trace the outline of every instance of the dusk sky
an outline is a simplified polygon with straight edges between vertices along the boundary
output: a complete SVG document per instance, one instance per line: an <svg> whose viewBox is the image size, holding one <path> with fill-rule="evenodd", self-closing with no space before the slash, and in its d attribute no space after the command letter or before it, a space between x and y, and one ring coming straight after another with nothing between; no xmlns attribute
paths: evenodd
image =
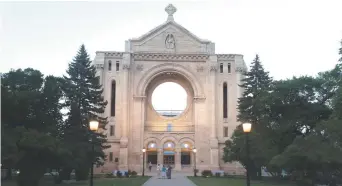
<svg viewBox="0 0 342 186"><path fill-rule="evenodd" d="M191 1L166 1L162 1L88 2L0 2L0 72L5 73L11 69L32 67L41 71L46 75L50 74L59 76L65 73L68 64L75 55L80 45L84 43L93 60L96 51L124 51L125 40L138 37L166 21L167 15L164 9L171 2L178 10L174 16L176 22L183 26L200 38L213 41L216 45L216 53L243 54L248 67L255 54L259 54L265 69L276 79L281 79L304 75L314 75L321 71L329 70L337 63L339 43L342 38L342 0L257 0Z"/></svg>

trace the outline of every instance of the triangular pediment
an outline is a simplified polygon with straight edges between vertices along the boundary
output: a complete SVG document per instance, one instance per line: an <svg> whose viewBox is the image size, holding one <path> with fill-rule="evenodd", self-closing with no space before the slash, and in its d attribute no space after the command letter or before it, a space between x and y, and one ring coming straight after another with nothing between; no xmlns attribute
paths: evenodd
<svg viewBox="0 0 342 186"><path fill-rule="evenodd" d="M172 20L170 20L155 28L154 29L138 38L136 38L129 40L129 47L127 48L130 52L134 52L139 53L139 52L160 53L189 53L187 54L196 53L214 53L214 43L210 42L211 41L201 39L195 35L190 32L182 26Z"/></svg>

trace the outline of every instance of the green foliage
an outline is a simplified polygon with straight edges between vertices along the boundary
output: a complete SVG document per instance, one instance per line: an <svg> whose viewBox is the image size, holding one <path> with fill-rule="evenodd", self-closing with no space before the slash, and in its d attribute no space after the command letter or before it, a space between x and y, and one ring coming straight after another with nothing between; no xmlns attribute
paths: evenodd
<svg viewBox="0 0 342 186"><path fill-rule="evenodd" d="M133 176L137 176L137 172L136 171L132 171L131 175Z"/></svg>
<svg viewBox="0 0 342 186"><path fill-rule="evenodd" d="M268 72L265 72L258 55L257 54L251 65L251 70L243 75L246 77L241 81L244 82L240 86L244 88L243 96L238 100L238 111L239 109L238 121L243 122L249 122L253 123L253 129L250 135L250 144L251 148L250 151L253 156L250 157L250 169L255 178L261 170L261 166L265 165L269 158L268 155L272 153L273 149L267 147L273 146L272 141L267 140L262 134L261 131L268 131L267 126L268 120L267 116L270 111L270 107L266 101L266 99L272 89L272 78L269 77ZM231 140L227 141L224 150L223 160L227 162L238 161L245 165L248 160L246 155L245 142L245 138L241 126L238 126L232 136Z"/></svg>
<svg viewBox="0 0 342 186"><path fill-rule="evenodd" d="M2 115L2 163L5 168L15 168L21 170L17 180L20 186L30 185L31 186L37 185L44 173L46 168L55 166L60 161L59 157L67 153L58 137L59 135L58 127L62 124L62 116L60 112L61 106L59 102L61 98L62 94L60 86L60 79L52 76L43 77L43 74L36 70L30 68L24 69L13 70L3 75L1 88L2 92L1 96L2 104Z"/></svg>
<svg viewBox="0 0 342 186"><path fill-rule="evenodd" d="M116 174L116 175L118 178L122 178L122 176L123 176L121 171L117 171Z"/></svg>
<svg viewBox="0 0 342 186"><path fill-rule="evenodd" d="M243 81L243 86L246 90L243 95L239 100L239 109L240 113L238 118L241 123L246 122L252 122L252 131L249 135L250 139L250 163L252 178L264 165L275 176L279 176L282 169L285 170L292 180L297 180L302 184L305 182L310 184L315 183L335 183L342 182L336 178L342 177L342 163L341 161L342 153L342 67L341 63L342 59L342 45L339 51L341 57L338 64L332 70L320 73L315 77L302 76L280 81L272 81L264 71L257 56L253 62L250 71L246 73L246 77ZM247 159L245 145L245 139L241 125L236 128L231 139L225 142L224 154L223 158L225 162L239 161L242 165L246 165Z"/></svg>
<svg viewBox="0 0 342 186"><path fill-rule="evenodd" d="M104 101L102 94L103 90L100 85L98 79L95 75L96 71L95 67L91 65L91 62L83 44L79 49L78 53L70 64L67 72L68 76L64 76L63 86L63 90L65 94L65 108L69 109L68 117L65 125L63 128L63 140L72 154L71 160L65 163L65 164L76 169L76 174L80 174L79 179L83 179L88 178L82 174L90 170L80 170L90 168L89 162L95 161L99 164L101 164L105 158L104 149L109 148L106 144L107 140L105 135L102 133L105 129L107 122L107 118L100 117L99 115L103 113L106 105L108 101ZM99 127L101 131L97 132L90 131L88 124L91 119L96 119L100 123ZM92 145L94 145L95 153L92 153Z"/></svg>
<svg viewBox="0 0 342 186"><path fill-rule="evenodd" d="M211 170L203 170L201 173L202 177L212 177L213 175Z"/></svg>

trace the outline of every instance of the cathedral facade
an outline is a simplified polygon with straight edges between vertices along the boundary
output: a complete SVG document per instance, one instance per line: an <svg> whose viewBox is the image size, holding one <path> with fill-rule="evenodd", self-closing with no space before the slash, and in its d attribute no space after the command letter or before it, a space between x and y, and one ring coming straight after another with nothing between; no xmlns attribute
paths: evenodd
<svg viewBox="0 0 342 186"><path fill-rule="evenodd" d="M215 43L197 37L182 26L175 22L173 15L176 11L175 7L171 4L165 8L168 16L166 22L140 37L125 41L125 52L109 51L98 51L93 62L97 70L97 74L104 89L104 97L108 102L104 115L108 117L108 123L106 132L111 147L106 150L107 159L104 166L95 168L96 172L110 172L114 170L134 170L138 172L142 172L143 156L146 163L171 165L177 171L192 171L195 165L197 169L223 170L239 174L243 173L244 169L237 163L224 163L222 159L224 143L231 135L238 124L237 119L237 100L242 94L243 89L238 86L241 82L246 65L241 54L215 54ZM183 112L174 116L167 116L157 112L152 105L151 96L155 88L163 82L174 82L182 86L187 93L187 106ZM147 149L144 157L142 149ZM196 149L196 153L192 149Z"/></svg>

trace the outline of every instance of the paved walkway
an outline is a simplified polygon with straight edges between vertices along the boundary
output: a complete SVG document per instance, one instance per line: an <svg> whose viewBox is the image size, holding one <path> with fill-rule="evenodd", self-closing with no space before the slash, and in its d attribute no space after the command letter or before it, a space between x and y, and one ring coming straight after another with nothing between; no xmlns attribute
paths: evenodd
<svg viewBox="0 0 342 186"><path fill-rule="evenodd" d="M183 173L179 173L175 172L176 173L172 173L172 175L171 179L160 179L155 175L148 180L148 181L143 184L143 186L197 186L185 176L187 175Z"/></svg>

